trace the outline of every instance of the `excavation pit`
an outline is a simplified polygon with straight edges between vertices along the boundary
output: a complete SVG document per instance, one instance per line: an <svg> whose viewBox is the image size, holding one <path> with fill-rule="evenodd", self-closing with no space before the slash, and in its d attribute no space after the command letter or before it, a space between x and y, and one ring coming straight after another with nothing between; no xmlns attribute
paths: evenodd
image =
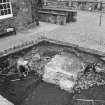
<svg viewBox="0 0 105 105"><path fill-rule="evenodd" d="M93 71L89 71L84 74L85 75L81 74L84 80L90 82L88 81L90 78L90 81L94 78L100 77L98 78L100 79L94 80L94 84L90 87L89 83L86 84L83 82L76 81L79 83L75 84L75 90L73 87L73 92L69 93L69 92L62 89L58 85L44 82L41 75L43 75L44 71L44 67L57 55L67 54L67 56L69 55L72 59L77 58L84 63L84 68L85 70L88 65L93 65L89 67L91 68L94 64L98 64L102 65L101 69L104 71L105 66L104 62L101 58L102 56L90 53L83 50L78 50L77 47L70 46L69 44L63 45L57 43L53 43L49 41L44 40L27 48L21 49L8 54L5 57L4 55L0 58L1 62L0 67L1 71L0 78L0 94L10 101L14 103L14 105L81 105L83 104L88 105L92 105L91 101L87 102L75 100L79 98L84 98L89 100L104 100L105 95L103 91L105 91L104 79L104 72L103 72L98 73ZM23 57L27 61L31 62L31 70L28 77L21 80L19 80L18 74L16 68L16 64L19 57ZM95 102L95 105L100 105L103 103L101 102ZM96 81L100 81L99 80L102 82L98 82L99 86L98 87ZM79 78L80 81L83 81L81 80L83 79ZM75 62L73 63L76 63L76 59ZM103 82L101 81L102 78ZM90 83L92 84L93 84L93 82ZM92 75L91 76L91 77L88 76ZM83 86L84 83L85 85Z"/></svg>

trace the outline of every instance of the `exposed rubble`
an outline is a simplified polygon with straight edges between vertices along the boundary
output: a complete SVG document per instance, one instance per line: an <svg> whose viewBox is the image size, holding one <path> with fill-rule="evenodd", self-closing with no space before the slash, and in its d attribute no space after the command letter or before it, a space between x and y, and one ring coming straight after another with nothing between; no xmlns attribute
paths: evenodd
<svg viewBox="0 0 105 105"><path fill-rule="evenodd" d="M76 58L73 54L69 54L65 53L61 55L55 55L55 57L51 59L51 61L46 64L45 67L44 71L43 80L46 82L55 84L60 86L60 88L70 92L77 91L81 92L80 91L80 90L87 89L90 87L103 85L105 84L105 70L102 64L100 63L94 63L86 65L86 63L85 63L77 57Z"/></svg>
<svg viewBox="0 0 105 105"><path fill-rule="evenodd" d="M87 68L83 71L87 70L84 74L84 72L79 73L78 76L76 83L74 87L74 90L79 91L84 89L88 89L90 87L96 86L105 85L105 69L104 69L101 67L96 67L98 65L95 65L95 69L92 67L94 65L92 64L90 68L87 69ZM100 65L102 66L101 63Z"/></svg>
<svg viewBox="0 0 105 105"><path fill-rule="evenodd" d="M75 81L77 78L78 72L84 71L83 70L84 66L83 68L84 63L72 54L67 54L65 53L61 55L55 55L55 57L51 59L51 61L45 65L44 71L43 80L50 83L53 83L60 86L62 89L66 90L71 91L71 90L73 87L75 83Z"/></svg>

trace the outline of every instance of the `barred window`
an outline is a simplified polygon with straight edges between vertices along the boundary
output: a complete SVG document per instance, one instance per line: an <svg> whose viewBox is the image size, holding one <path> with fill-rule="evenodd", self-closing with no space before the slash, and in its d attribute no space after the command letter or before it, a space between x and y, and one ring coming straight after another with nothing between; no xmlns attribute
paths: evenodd
<svg viewBox="0 0 105 105"><path fill-rule="evenodd" d="M12 9L11 0L0 0L0 19L8 18L13 16Z"/></svg>

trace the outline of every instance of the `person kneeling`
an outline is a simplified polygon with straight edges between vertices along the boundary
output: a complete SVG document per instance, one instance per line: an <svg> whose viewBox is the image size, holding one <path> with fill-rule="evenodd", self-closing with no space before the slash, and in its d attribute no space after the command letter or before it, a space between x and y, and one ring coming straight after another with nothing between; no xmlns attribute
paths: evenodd
<svg viewBox="0 0 105 105"><path fill-rule="evenodd" d="M17 68L19 75L20 78L23 78L28 76L29 69L28 62L29 61L25 61L23 58L19 58L17 62Z"/></svg>

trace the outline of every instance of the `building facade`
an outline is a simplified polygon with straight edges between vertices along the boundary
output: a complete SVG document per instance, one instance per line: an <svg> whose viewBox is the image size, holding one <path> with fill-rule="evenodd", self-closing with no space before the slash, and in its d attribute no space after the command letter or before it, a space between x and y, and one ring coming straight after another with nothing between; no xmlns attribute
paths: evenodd
<svg viewBox="0 0 105 105"><path fill-rule="evenodd" d="M0 33L4 32L2 31L4 30L8 27L15 27L17 31L18 30L22 30L26 28L34 22L36 22L35 20L37 19L35 19L37 16L37 0L0 0L0 27L1 25L0 29Z"/></svg>
<svg viewBox="0 0 105 105"><path fill-rule="evenodd" d="M72 6L76 9L85 10L94 11L98 11L103 9L103 2L102 1L92 0L72 0Z"/></svg>

